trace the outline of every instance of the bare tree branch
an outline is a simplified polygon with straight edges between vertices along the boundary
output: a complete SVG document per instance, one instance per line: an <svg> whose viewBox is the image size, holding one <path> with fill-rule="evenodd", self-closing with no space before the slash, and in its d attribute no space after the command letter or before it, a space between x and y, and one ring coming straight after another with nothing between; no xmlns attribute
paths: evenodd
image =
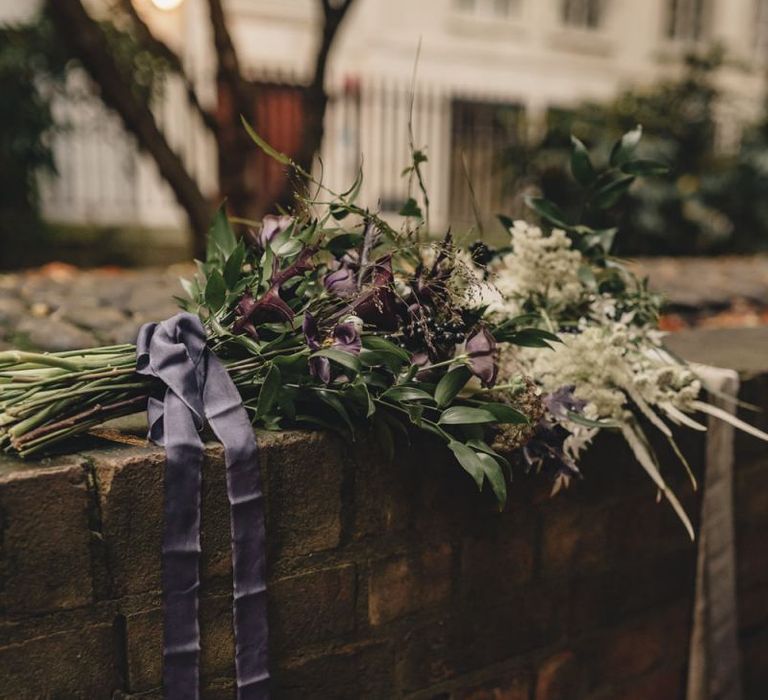
<svg viewBox="0 0 768 700"><path fill-rule="evenodd" d="M141 147L150 153L157 165L161 175L170 185L179 203L187 213L194 236L194 244L196 255L203 249L212 211L210 204L176 152L172 149L158 126L150 107L132 91L131 83L115 62L107 38L99 25L88 13L80 0L48 0L50 15L59 28L60 35L100 89L102 101L119 114L126 128L135 135Z"/></svg>
<svg viewBox="0 0 768 700"><path fill-rule="evenodd" d="M199 114L205 126L210 130L215 132L217 124L213 114L204 107L200 101L194 85L188 75L179 56L170 46L155 35L136 9L132 0L118 0L119 7L124 11L131 21L138 41L148 50L155 55L160 57L166 61L171 69L183 80L189 101Z"/></svg>
<svg viewBox="0 0 768 700"><path fill-rule="evenodd" d="M244 79L236 49L227 25L226 18L222 5L221 0L208 0L209 10L217 59L217 72L219 81L225 84L230 90L239 114L248 115L253 107L250 100L252 90L248 82Z"/></svg>
<svg viewBox="0 0 768 700"><path fill-rule="evenodd" d="M296 160L305 170L310 171L315 156L321 147L324 135L324 119L328 101L328 96L325 90L325 79L330 53L339 30L355 0L342 0L334 4L329 0L320 0L322 12L322 26L320 39L315 55L314 67L312 79L304 94L304 112L306 120L301 148Z"/></svg>

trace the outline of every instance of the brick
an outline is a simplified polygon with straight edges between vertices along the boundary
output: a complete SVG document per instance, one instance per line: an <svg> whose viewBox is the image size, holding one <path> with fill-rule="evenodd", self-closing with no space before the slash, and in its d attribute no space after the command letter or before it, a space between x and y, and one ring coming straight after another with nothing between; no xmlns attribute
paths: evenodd
<svg viewBox="0 0 768 700"><path fill-rule="evenodd" d="M28 623L27 638L0 648L0 698L11 700L36 700L40 698L79 698L86 700L93 698L109 698L120 685L114 630L111 619L101 620L92 620L77 627L55 631L43 630L38 620Z"/></svg>
<svg viewBox="0 0 768 700"><path fill-rule="evenodd" d="M118 447L107 447L87 453L87 457L92 461L99 495L102 527L113 595L120 596L160 589L160 549L161 545L164 453L160 448Z"/></svg>
<svg viewBox="0 0 768 700"><path fill-rule="evenodd" d="M394 674L394 653L389 643L362 643L343 648L321 655L303 658L283 665L274 672L274 695L282 700L305 700L309 698L332 698L336 700L387 700L396 696Z"/></svg>
<svg viewBox="0 0 768 700"><path fill-rule="evenodd" d="M449 599L452 590L453 552L449 544L445 543L434 549L429 549L416 556L401 556L371 563L368 596L368 612L369 620L372 625L380 625L414 612L430 608L445 602Z"/></svg>
<svg viewBox="0 0 768 700"><path fill-rule="evenodd" d="M148 691L160 687L162 682L162 657L163 619L161 606L128 612L125 616L125 648L128 691L133 693ZM201 597L199 614L201 638L200 672L203 680L234 675L234 637L232 628L231 595L210 595Z"/></svg>
<svg viewBox="0 0 768 700"><path fill-rule="evenodd" d="M635 679L631 682L612 689L610 697L619 697L623 700L678 700L684 696L684 690L686 686L686 670L684 665L672 668L657 671L641 678Z"/></svg>
<svg viewBox="0 0 768 700"><path fill-rule="evenodd" d="M268 560L273 563L278 557L297 556L330 549L338 544L340 532L340 498L342 467L336 443L323 434L291 432L259 435L260 457L266 500L268 543ZM160 549L162 533L164 452L159 448L108 447L88 453L98 478L102 521L109 565L115 595L137 594L160 589ZM231 580L231 537L223 449L218 445L208 445L203 470L201 505L201 578L203 582L216 579Z"/></svg>
<svg viewBox="0 0 768 700"><path fill-rule="evenodd" d="M450 694L451 700L530 700L531 686L530 673L524 670L517 670L497 676L493 679L480 683L472 683L464 686L460 678L457 689Z"/></svg>
<svg viewBox="0 0 768 700"><path fill-rule="evenodd" d="M339 544L341 531L341 491L344 472L344 463L341 455L344 448L338 440L324 433L291 431L293 432L259 434L260 457L265 476L265 491L267 498L267 517L268 559L273 562L282 557L294 557L333 549Z"/></svg>
<svg viewBox="0 0 768 700"><path fill-rule="evenodd" d="M347 564L303 573L278 580L270 584L268 590L271 649L276 653L292 653L305 646L341 637L353 631L355 626L355 613L356 573L354 565Z"/></svg>
<svg viewBox="0 0 768 700"><path fill-rule="evenodd" d="M570 649L556 653L545 660L538 666L535 690L535 700L568 700L579 697L582 693L585 680L583 667L578 661L576 656Z"/></svg>
<svg viewBox="0 0 768 700"><path fill-rule="evenodd" d="M531 580L533 576L537 538L537 523L530 510L520 510L513 513L505 513L503 517L496 515L488 519L487 526L483 532L475 532L474 536L463 537L461 552L461 585L463 598L479 598L491 604L504 599L510 590Z"/></svg>
<svg viewBox="0 0 768 700"><path fill-rule="evenodd" d="M475 601L475 607L470 609L451 609L451 613L419 626L411 624L399 647L399 664L404 692L415 692L459 677L480 668L515 659L523 653L555 643L563 636L563 591L541 583L534 587L523 587L511 592L502 606L486 606L482 600Z"/></svg>
<svg viewBox="0 0 768 700"><path fill-rule="evenodd" d="M8 468L0 470L0 613L11 617L88 605L93 600L91 549L91 533L89 529L89 515L92 502L84 463L76 458L64 458L62 464L48 468L24 465L14 461L8 463Z"/></svg>
<svg viewBox="0 0 768 700"><path fill-rule="evenodd" d="M590 509L582 509L565 495L556 501L542 508L543 535L542 548L542 573L546 578L566 573L570 576L585 572L597 571L605 568L608 537L604 519L604 512Z"/></svg>

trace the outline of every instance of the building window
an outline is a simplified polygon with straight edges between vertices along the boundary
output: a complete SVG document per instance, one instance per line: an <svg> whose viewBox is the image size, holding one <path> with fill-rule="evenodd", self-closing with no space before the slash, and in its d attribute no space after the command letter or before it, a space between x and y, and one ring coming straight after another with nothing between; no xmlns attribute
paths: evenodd
<svg viewBox="0 0 768 700"><path fill-rule="evenodd" d="M667 38L677 41L697 42L707 38L709 31L709 22L711 10L711 0L668 0L668 13L666 29Z"/></svg>
<svg viewBox="0 0 768 700"><path fill-rule="evenodd" d="M754 31L754 48L756 57L760 60L764 61L768 61L768 0L755 0Z"/></svg>
<svg viewBox="0 0 768 700"><path fill-rule="evenodd" d="M564 25L584 29L595 29L599 27L602 20L604 0L562 0L561 5L561 20Z"/></svg>
<svg viewBox="0 0 768 700"><path fill-rule="evenodd" d="M518 16L521 6L522 0L455 0L455 6L457 10L483 17L499 17L504 18Z"/></svg>

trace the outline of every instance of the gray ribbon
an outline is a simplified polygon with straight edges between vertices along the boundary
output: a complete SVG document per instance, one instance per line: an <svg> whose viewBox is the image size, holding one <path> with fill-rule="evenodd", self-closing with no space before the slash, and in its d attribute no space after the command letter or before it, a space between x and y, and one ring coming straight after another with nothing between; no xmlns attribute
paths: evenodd
<svg viewBox="0 0 768 700"><path fill-rule="evenodd" d="M697 563L696 591L690 649L686 700L739 700L742 696L737 622L736 563L733 504L734 430L730 424L710 417L708 426L706 458ZM718 393L709 395L713 404L734 412L739 388L739 378L735 371L696 365L697 372L706 384Z"/></svg>
<svg viewBox="0 0 768 700"><path fill-rule="evenodd" d="M166 454L163 540L162 545L162 587L164 612L163 679L165 696L172 700L196 700L199 696L200 636L198 614L201 473L204 451L199 433L207 422L224 447L228 495L230 504L233 570L233 616L236 647L236 674L239 700L264 700L268 699L266 582L264 517L256 441L238 392L222 364L206 346L205 330L197 316L181 313L163 322L144 324L137 339L137 372L158 378L165 386L163 398L150 397L148 405L149 439L165 447Z"/></svg>

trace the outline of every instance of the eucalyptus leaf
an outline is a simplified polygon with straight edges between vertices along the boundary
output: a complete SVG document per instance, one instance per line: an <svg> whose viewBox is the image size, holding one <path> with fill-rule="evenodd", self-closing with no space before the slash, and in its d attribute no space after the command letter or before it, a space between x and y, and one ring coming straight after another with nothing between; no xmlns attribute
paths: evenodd
<svg viewBox="0 0 768 700"><path fill-rule="evenodd" d="M221 273L218 269L213 269L208 276L205 289L205 301L206 305L211 311L215 313L223 306L226 299L227 287L224 279Z"/></svg>
<svg viewBox="0 0 768 700"><path fill-rule="evenodd" d="M382 394L382 398L388 399L394 401L400 402L415 401L426 401L433 402L433 397L424 390L413 387L401 386L396 386L389 389Z"/></svg>
<svg viewBox="0 0 768 700"><path fill-rule="evenodd" d="M381 350L392 353L396 355L405 361L409 361L411 357L409 353L406 350L392 342L380 336L372 335L362 335L362 341L363 347L373 350Z"/></svg>
<svg viewBox="0 0 768 700"><path fill-rule="evenodd" d="M312 357L325 357L342 366L355 372L360 372L361 368L361 364L357 356L344 351L332 348L326 348L313 353Z"/></svg>
<svg viewBox="0 0 768 700"><path fill-rule="evenodd" d="M467 424L490 423L497 422L496 416L488 410L464 406L454 406L445 410L439 418L438 423L444 425L458 425Z"/></svg>
<svg viewBox="0 0 768 700"><path fill-rule="evenodd" d="M438 383L435 392L435 400L439 408L443 408L451 403L466 384L472 376L470 370L464 365L453 368L444 375Z"/></svg>
<svg viewBox="0 0 768 700"><path fill-rule="evenodd" d="M489 412L495 417L495 422L511 424L527 424L530 422L527 416L520 411L506 404L488 402L483 405L484 410Z"/></svg>
<svg viewBox="0 0 768 700"><path fill-rule="evenodd" d="M571 138L572 147L571 162L571 170L574 177L578 183L585 187L591 185L594 181L596 177L596 172L592 164L588 150L583 143L579 139L572 135Z"/></svg>
<svg viewBox="0 0 768 700"><path fill-rule="evenodd" d="M615 205L627 191L634 181L636 176L630 175L626 175L601 188L595 195L594 200L594 205L601 209L608 209Z"/></svg>
<svg viewBox="0 0 768 700"><path fill-rule="evenodd" d="M642 126L638 125L636 128L624 134L613 146L610 156L610 164L615 167L626 163L633 155L642 137Z"/></svg>
<svg viewBox="0 0 768 700"><path fill-rule="evenodd" d="M483 483L485 476L485 466L478 456L479 454L466 445L456 440L453 440L448 443L448 447L454 455L459 463L474 480L478 487L478 489L482 489Z"/></svg>
<svg viewBox="0 0 768 700"><path fill-rule="evenodd" d="M484 475L490 484L501 510L505 504L507 499L507 488L506 481L503 470L501 466L494 457L484 452L478 452L477 457L483 466Z"/></svg>
<svg viewBox="0 0 768 700"><path fill-rule="evenodd" d="M240 241L227 259L223 271L223 276L228 289L234 289L239 281L245 256L245 247L242 241Z"/></svg>
<svg viewBox="0 0 768 700"><path fill-rule="evenodd" d="M527 206L535 211L540 217L556 227L565 229L569 229L570 225L566 221L564 212L554 203L544 198L526 196L525 201Z"/></svg>
<svg viewBox="0 0 768 700"><path fill-rule="evenodd" d="M207 263L226 260L235 249L237 242L226 213L225 205L221 204L215 215L208 234L207 251Z"/></svg>
<svg viewBox="0 0 768 700"><path fill-rule="evenodd" d="M262 384L259 394L256 406L256 415L260 418L266 416L270 411L279 395L282 385L282 379L279 367L275 364L271 364Z"/></svg>

